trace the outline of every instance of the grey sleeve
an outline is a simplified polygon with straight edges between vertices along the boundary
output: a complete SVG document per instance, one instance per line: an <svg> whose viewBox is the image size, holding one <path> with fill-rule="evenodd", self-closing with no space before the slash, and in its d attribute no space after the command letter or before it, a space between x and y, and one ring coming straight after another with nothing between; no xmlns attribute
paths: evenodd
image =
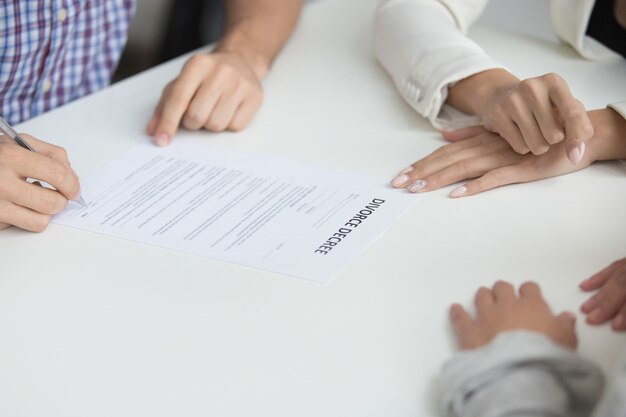
<svg viewBox="0 0 626 417"><path fill-rule="evenodd" d="M440 380L440 400L446 416L457 417L590 417L601 395L604 384L603 376L598 367L573 352L558 346L539 333L523 331L502 333L488 345L479 349L461 352L445 364Z"/></svg>
<svg viewBox="0 0 626 417"><path fill-rule="evenodd" d="M623 357L619 366L616 366L611 373L612 373L611 383L601 403L594 412L593 417L622 417L626 416L626 357Z"/></svg>

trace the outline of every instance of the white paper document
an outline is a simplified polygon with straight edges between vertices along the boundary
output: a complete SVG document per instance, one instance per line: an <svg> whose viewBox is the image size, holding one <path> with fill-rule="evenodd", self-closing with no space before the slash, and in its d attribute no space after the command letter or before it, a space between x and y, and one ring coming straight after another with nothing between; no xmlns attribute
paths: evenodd
<svg viewBox="0 0 626 417"><path fill-rule="evenodd" d="M390 188L385 179L374 179L336 170L269 156L241 152L183 140L166 148L158 148L148 144L135 147L82 182L82 192L89 204L86 208L70 209L54 217L54 223L229 262L326 283L351 262L416 201L415 195Z"/></svg>

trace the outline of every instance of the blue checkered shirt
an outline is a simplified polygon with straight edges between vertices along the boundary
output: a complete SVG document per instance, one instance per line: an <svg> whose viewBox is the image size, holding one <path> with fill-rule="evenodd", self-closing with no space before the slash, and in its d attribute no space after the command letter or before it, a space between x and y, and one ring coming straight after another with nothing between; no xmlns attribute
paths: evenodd
<svg viewBox="0 0 626 417"><path fill-rule="evenodd" d="M115 70L126 41L130 22L135 10L135 0L0 0L0 114L11 123L21 122L107 86Z"/></svg>

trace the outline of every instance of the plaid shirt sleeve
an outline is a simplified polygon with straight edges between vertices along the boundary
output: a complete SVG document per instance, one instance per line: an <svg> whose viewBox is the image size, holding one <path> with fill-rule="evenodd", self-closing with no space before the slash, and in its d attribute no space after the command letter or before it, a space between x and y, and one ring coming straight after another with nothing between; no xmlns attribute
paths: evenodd
<svg viewBox="0 0 626 417"><path fill-rule="evenodd" d="M107 86L115 70L126 41L130 23L135 10L135 0L1 0L0 5L0 114L11 123L21 122Z"/></svg>

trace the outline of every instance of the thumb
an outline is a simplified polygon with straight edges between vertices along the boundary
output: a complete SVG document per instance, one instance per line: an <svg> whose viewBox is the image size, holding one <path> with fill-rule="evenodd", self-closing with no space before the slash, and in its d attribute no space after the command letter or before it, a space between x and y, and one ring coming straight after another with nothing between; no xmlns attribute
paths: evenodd
<svg viewBox="0 0 626 417"><path fill-rule="evenodd" d="M472 126L454 130L441 130L442 137L446 140L450 142L456 142L471 138L480 134L488 132L486 128L481 125L477 126Z"/></svg>
<svg viewBox="0 0 626 417"><path fill-rule="evenodd" d="M565 148L568 158L573 165L577 165L581 161L586 149L586 144L593 137L594 129L588 114L581 102L572 97L570 92L556 91L551 96L556 105L556 111L557 115L565 129Z"/></svg>
<svg viewBox="0 0 626 417"><path fill-rule="evenodd" d="M581 161L586 149L586 143L579 139L569 139L565 141L565 147L568 158L573 165L577 165Z"/></svg>

